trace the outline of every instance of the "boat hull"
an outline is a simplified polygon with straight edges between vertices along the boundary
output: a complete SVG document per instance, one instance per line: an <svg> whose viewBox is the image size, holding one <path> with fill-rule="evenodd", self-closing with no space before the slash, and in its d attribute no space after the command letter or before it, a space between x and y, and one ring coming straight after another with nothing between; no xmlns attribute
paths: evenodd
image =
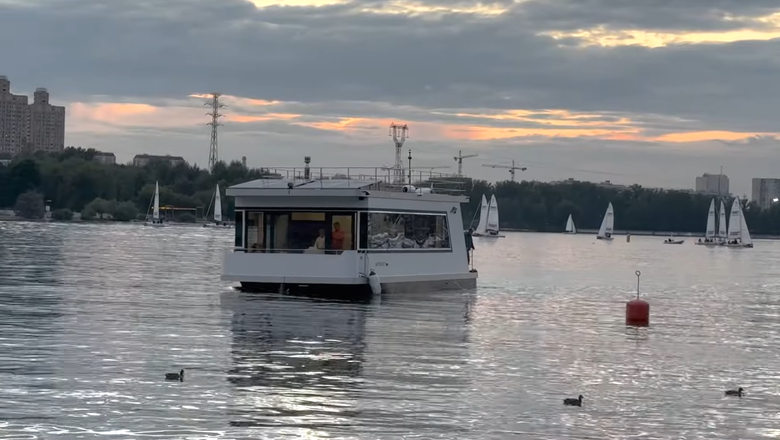
<svg viewBox="0 0 780 440"><path fill-rule="evenodd" d="M203 227L208 228L227 229L232 229L233 227L232 225L228 225L226 224L220 225L213 223L207 223L203 224Z"/></svg>
<svg viewBox="0 0 780 440"><path fill-rule="evenodd" d="M722 243L718 242L698 242L698 241L693 244L698 245L699 245L711 247L718 247L723 245Z"/></svg>
<svg viewBox="0 0 780 440"><path fill-rule="evenodd" d="M225 253L221 280L241 283L243 289L251 291L312 293L339 296L343 294L360 294L370 290L367 273L373 270L377 274L383 292L429 291L454 289L458 290L475 288L478 272L469 270L466 256L453 252L442 252L436 256L426 253L403 252L373 253L358 252L353 250L338 254L274 253L230 251Z"/></svg>
<svg viewBox="0 0 780 440"><path fill-rule="evenodd" d="M472 235L473 237L486 238L503 238L506 236L504 235L498 234L494 235L490 234L485 234L473 233Z"/></svg>
<svg viewBox="0 0 780 440"><path fill-rule="evenodd" d="M675 241L665 241L662 243L667 244L683 244L684 242L684 240L677 240Z"/></svg>
<svg viewBox="0 0 780 440"><path fill-rule="evenodd" d="M280 293L296 295L348 299L372 295L372 289L366 280L358 284L311 284L289 283L272 283L240 282L241 290L246 292L265 293ZM421 293L452 290L457 291L472 289L476 288L476 277L470 279L398 282L381 283L383 294L402 293Z"/></svg>
<svg viewBox="0 0 780 440"><path fill-rule="evenodd" d="M730 248L753 248L753 244L746 244L748 245L742 244L722 244L722 246Z"/></svg>
<svg viewBox="0 0 780 440"><path fill-rule="evenodd" d="M615 238L613 237L605 237L597 236L596 238L599 240L611 241Z"/></svg>

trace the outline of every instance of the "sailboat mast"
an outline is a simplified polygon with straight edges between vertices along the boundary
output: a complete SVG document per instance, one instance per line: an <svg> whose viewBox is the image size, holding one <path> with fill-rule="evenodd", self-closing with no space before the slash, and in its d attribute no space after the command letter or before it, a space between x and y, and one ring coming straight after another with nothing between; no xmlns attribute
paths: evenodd
<svg viewBox="0 0 780 440"><path fill-rule="evenodd" d="M721 164L720 168L720 172L718 178L718 202L722 208L724 205L722 199L721 188L721 184L723 173L723 167ZM720 229L721 231L720 222L721 218L725 218L722 216L716 214L716 223L717 227L716 232L716 238L721 238L725 239L726 237L720 237ZM729 234L726 231L726 236ZM724 230L726 230L724 225Z"/></svg>

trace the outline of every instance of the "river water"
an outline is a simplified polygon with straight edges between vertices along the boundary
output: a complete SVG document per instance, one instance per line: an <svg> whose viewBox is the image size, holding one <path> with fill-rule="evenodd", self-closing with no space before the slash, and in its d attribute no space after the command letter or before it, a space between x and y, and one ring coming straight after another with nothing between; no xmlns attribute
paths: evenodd
<svg viewBox="0 0 780 440"><path fill-rule="evenodd" d="M0 439L68 438L270 438L629 439L755 439L780 437L780 242L757 241L755 249L708 249L691 244L663 245L660 237L619 237L612 243L597 242L592 235L508 234L505 239L476 239L475 262L481 274L477 291L384 296L364 304L240 293L219 280L222 251L231 245L231 232L192 227L146 228L134 225L0 223ZM651 304L651 327L639 330L624 327L624 304L636 291L636 269L642 272L640 289ZM563 407L561 398L584 395L583 407ZM185 368L184 382L165 382L163 375ZM742 386L747 394L742 398L724 398L723 390Z"/></svg>

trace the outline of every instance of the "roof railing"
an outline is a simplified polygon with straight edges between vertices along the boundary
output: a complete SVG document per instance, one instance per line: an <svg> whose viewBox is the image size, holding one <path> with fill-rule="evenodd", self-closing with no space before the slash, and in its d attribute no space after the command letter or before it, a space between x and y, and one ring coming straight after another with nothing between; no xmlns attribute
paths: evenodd
<svg viewBox="0 0 780 440"><path fill-rule="evenodd" d="M318 182L325 188L328 180L341 180L374 181L371 190L402 191L409 185L409 180L411 176L412 185L417 189L430 189L435 193L455 195L462 195L465 191L465 184L467 179L456 175L436 172L429 168L411 168L411 174L407 168L403 171L403 179L400 179L394 168L386 167L299 167L279 167L267 168L268 172L275 175L269 179L280 179L292 181L297 186L303 184Z"/></svg>

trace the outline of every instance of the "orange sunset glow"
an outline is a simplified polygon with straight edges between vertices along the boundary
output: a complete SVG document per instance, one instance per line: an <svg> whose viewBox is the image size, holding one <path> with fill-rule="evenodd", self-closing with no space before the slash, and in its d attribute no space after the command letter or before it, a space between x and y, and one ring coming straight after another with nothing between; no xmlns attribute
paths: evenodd
<svg viewBox="0 0 780 440"><path fill-rule="evenodd" d="M529 137L570 138L588 138L619 141L637 141L678 144L717 140L732 141L744 140L758 135L777 137L780 133L742 132L719 130L672 131L658 135L648 135L639 123L629 117L612 115L608 118L595 113L577 113L562 109L515 109L496 113L478 113L431 111L429 121L407 121L414 126L415 137L426 139L441 139L480 141L503 140ZM76 131L111 131L121 127L171 128L204 125L206 121L203 108L189 105L156 106L142 103L89 103L75 102L70 105L69 116L70 122ZM275 121L322 130L362 136L373 136L372 132L383 134L393 120L384 118L357 117L327 118L317 121L317 116L297 113L267 112L268 107L284 105L280 102L230 96L226 100L234 104L241 103L242 113L236 108L223 119L224 124L245 124ZM464 119L461 123L436 120L437 116L452 116ZM491 126L491 121L501 122L501 126ZM209 95L190 95L195 98ZM517 122L516 126L510 125L513 121Z"/></svg>

